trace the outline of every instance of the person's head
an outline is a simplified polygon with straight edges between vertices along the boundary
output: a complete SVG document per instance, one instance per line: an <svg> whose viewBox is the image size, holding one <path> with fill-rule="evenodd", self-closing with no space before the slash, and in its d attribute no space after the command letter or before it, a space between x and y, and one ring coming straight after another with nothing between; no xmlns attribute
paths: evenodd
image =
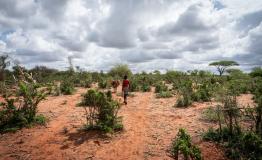
<svg viewBox="0 0 262 160"><path fill-rule="evenodd" d="M127 79L127 75L125 75L124 77L125 81Z"/></svg>

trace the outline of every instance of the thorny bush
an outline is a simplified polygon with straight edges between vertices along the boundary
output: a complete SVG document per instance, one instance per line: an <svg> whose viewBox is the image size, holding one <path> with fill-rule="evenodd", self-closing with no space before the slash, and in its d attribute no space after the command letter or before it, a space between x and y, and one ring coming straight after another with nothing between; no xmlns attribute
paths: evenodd
<svg viewBox="0 0 262 160"><path fill-rule="evenodd" d="M118 117L118 112L120 108L120 104L119 102L112 99L112 96L110 91L109 90L106 94L102 92L94 90L93 91L92 89L87 91L87 93L83 95L83 97L82 101L79 105L83 107L84 107L87 122L86 129L96 129L101 130L107 132L112 132L117 130L121 130L123 128L120 117Z"/></svg>

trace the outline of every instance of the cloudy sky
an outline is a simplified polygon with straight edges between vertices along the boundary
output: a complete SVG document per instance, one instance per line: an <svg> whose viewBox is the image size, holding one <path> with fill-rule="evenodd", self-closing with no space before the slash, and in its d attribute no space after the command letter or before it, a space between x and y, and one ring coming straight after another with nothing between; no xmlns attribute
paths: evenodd
<svg viewBox="0 0 262 160"><path fill-rule="evenodd" d="M234 60L240 63L240 68L249 71L253 66L262 66L262 0L257 0L0 0L0 54L7 53L14 59L29 68L39 64L65 70L68 65L68 57L72 57L74 65L87 70L107 70L116 64L121 63L128 64L133 71L171 70L212 69L208 65L211 61L222 60Z"/></svg>

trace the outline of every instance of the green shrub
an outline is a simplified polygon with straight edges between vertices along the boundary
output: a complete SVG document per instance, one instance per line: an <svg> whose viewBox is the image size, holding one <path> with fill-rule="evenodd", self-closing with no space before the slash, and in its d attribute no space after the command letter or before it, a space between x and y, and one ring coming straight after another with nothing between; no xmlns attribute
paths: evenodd
<svg viewBox="0 0 262 160"><path fill-rule="evenodd" d="M1 81L0 82L0 93L1 95L5 93L7 88L5 82Z"/></svg>
<svg viewBox="0 0 262 160"><path fill-rule="evenodd" d="M169 91L161 91L161 92L156 94L156 98L169 98L173 96L173 94Z"/></svg>
<svg viewBox="0 0 262 160"><path fill-rule="evenodd" d="M179 131L176 137L173 141L172 144L171 153L174 158L174 159L178 160L180 154L182 154L185 160L190 158L194 160L201 160L202 158L200 149L196 146L192 144L190 135L188 135L184 129L179 129Z"/></svg>
<svg viewBox="0 0 262 160"><path fill-rule="evenodd" d="M120 104L116 101L112 99L112 96L110 91L105 94L106 93L96 91L91 89L87 91L87 92L83 97L82 101L79 105L84 107L85 111L86 119L87 120L86 129L96 129L101 130L105 132L112 132L116 130L119 130L123 128L120 117L118 117L118 111L120 108Z"/></svg>
<svg viewBox="0 0 262 160"><path fill-rule="evenodd" d="M100 80L98 83L99 88L104 89L107 87L107 81L103 80Z"/></svg>
<svg viewBox="0 0 262 160"><path fill-rule="evenodd" d="M161 83L157 83L155 86L155 93L157 93L164 92L168 90L168 88L164 83L160 82Z"/></svg>
<svg viewBox="0 0 262 160"><path fill-rule="evenodd" d="M205 132L202 136L203 140L208 141L212 141L219 142L221 139L221 134L217 131L219 130L214 130L213 128L209 128L207 132Z"/></svg>
<svg viewBox="0 0 262 160"><path fill-rule="evenodd" d="M14 128L18 129L23 127L27 125L28 124L28 120L25 117L23 112L18 109L15 105L15 99L5 97L5 101L7 101L0 104L1 108L2 106L0 113L0 130L1 132L5 132L9 130L9 129L13 130Z"/></svg>
<svg viewBox="0 0 262 160"><path fill-rule="evenodd" d="M208 91L201 89L199 90L198 90L192 94L192 100L195 101L200 102L198 101L204 102L206 102L210 101L211 96L208 92Z"/></svg>
<svg viewBox="0 0 262 160"><path fill-rule="evenodd" d="M151 90L151 86L148 84L142 84L141 89L141 91L146 92L150 92Z"/></svg>
<svg viewBox="0 0 262 160"><path fill-rule="evenodd" d="M134 92L139 91L139 87L138 82L136 79L132 79L130 82L130 92Z"/></svg>
<svg viewBox="0 0 262 160"><path fill-rule="evenodd" d="M250 76L253 77L262 77L262 68L260 67L255 67L255 69L254 67L250 73Z"/></svg>
<svg viewBox="0 0 262 160"><path fill-rule="evenodd" d="M258 160L262 159L262 142L259 130L259 125L261 125L261 110L259 109L260 103L254 108L245 108L245 112L242 112L239 107L235 96L226 95L226 96L222 98L222 102L223 106L221 111L225 122L225 127L221 128L221 120L220 123L220 128L216 130L210 129L203 137L204 140L209 140L219 142L226 148L226 156L232 159L238 160L239 159L251 159ZM239 120L242 115L241 113L243 113L254 121L255 125L256 133L252 131L245 131L241 129Z"/></svg>
<svg viewBox="0 0 262 160"><path fill-rule="evenodd" d="M247 132L242 136L240 140L241 144L241 147L240 147L243 154L244 155L250 159L262 159L262 141L261 137L260 137L254 133L250 132Z"/></svg>
<svg viewBox="0 0 262 160"><path fill-rule="evenodd" d="M190 95L187 94L183 95L184 96L178 98L176 102L175 107L187 107L191 105L192 103L192 101Z"/></svg>
<svg viewBox="0 0 262 160"><path fill-rule="evenodd" d="M112 68L110 70L108 74L113 77L122 78L126 75L129 77L133 74L132 73L128 66L128 65L123 64L120 64L116 65Z"/></svg>
<svg viewBox="0 0 262 160"><path fill-rule="evenodd" d="M226 152L226 156L232 159L236 160L241 159L245 159L260 160L262 157L262 140L259 136L252 132L240 133L235 133L231 134L229 129L226 127L219 131L219 129L215 130L211 127L207 132L203 134L203 140L210 141L220 142L226 149L225 152Z"/></svg>
<svg viewBox="0 0 262 160"><path fill-rule="evenodd" d="M75 92L74 84L69 80L65 80L63 81L62 82L60 88L62 94L66 95L70 95L73 94L74 90Z"/></svg>
<svg viewBox="0 0 262 160"><path fill-rule="evenodd" d="M43 90L39 87L41 87L32 77L32 75L22 71L23 70L19 68L20 74L18 81L17 80L18 89L14 91L16 93L10 94L6 93L4 97L5 98L5 102L0 103L0 132L10 131L14 131L18 129L29 125L33 123L36 123L36 117L38 106L38 105L41 101L45 99L45 98L49 91Z"/></svg>
<svg viewBox="0 0 262 160"><path fill-rule="evenodd" d="M37 124L42 125L46 125L47 121L47 119L44 115L40 114L41 115L37 115L34 119L34 122Z"/></svg>
<svg viewBox="0 0 262 160"><path fill-rule="evenodd" d="M88 80L82 81L82 82L81 86L87 88L91 88L92 84L92 80L90 79Z"/></svg>

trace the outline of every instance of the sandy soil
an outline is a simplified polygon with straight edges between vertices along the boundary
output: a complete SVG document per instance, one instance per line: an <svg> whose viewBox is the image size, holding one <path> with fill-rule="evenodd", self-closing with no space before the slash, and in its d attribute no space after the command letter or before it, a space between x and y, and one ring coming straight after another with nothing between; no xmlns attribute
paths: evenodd
<svg viewBox="0 0 262 160"><path fill-rule="evenodd" d="M174 105L176 98L160 99L156 99L153 92L145 93L135 93L135 97L129 99L128 105L122 107L119 114L123 117L124 131L110 135L104 135L94 132L82 132L78 130L85 123L84 112L83 108L75 106L81 99L81 94L87 90L79 88L76 94L68 96L49 97L39 105L39 113L43 114L49 118L49 123L45 126L36 126L32 128L26 128L14 133L7 133L0 136L0 160L41 160L45 159L52 160L80 160L84 159L103 160L144 160L167 160L172 159L168 153L172 139L175 138L179 128L186 128L191 135L194 143L200 146L204 159L211 160L221 160L225 159L222 151L219 147L212 143L201 141L200 136L203 131L214 124L201 120L201 114L202 110L210 105L210 103L194 103L193 106L185 109L180 109L172 107ZM238 100L245 104L251 103L252 95L242 95Z"/></svg>

